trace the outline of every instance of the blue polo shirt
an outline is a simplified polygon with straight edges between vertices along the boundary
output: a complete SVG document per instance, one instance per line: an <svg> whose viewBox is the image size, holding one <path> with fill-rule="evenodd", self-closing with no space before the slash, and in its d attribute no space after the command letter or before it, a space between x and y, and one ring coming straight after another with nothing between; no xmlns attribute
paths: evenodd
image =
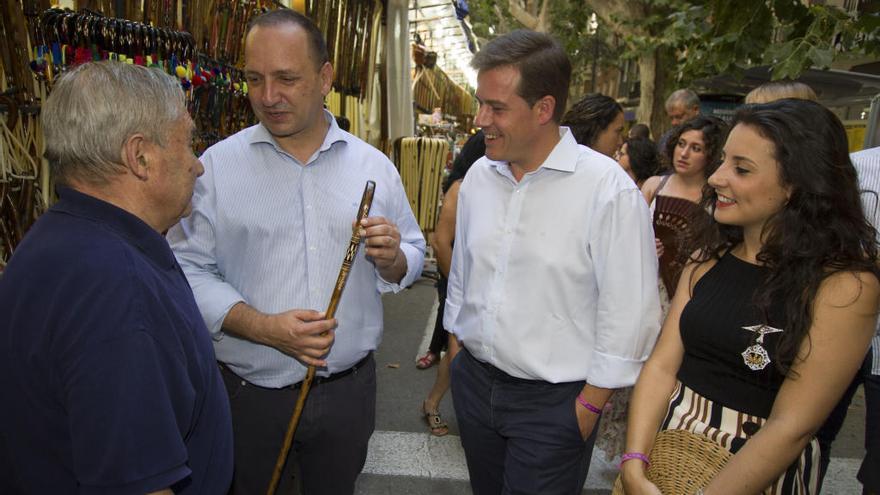
<svg viewBox="0 0 880 495"><path fill-rule="evenodd" d="M70 189L62 189L59 202L38 220L15 252L0 280L0 493L57 494L142 494L170 487L178 494L226 494L232 475L232 433L228 399L215 360L211 340L187 282L164 238L140 219L108 203Z"/></svg>

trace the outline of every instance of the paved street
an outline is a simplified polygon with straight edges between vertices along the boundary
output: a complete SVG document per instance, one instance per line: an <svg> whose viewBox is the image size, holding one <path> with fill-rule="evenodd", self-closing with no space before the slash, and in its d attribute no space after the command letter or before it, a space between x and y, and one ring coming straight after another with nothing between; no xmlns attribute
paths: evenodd
<svg viewBox="0 0 880 495"><path fill-rule="evenodd" d="M423 278L411 288L396 295L385 295L385 332L383 342L376 356L378 378L377 425L364 471L358 482L357 495L449 495L470 494L463 454L460 444L451 401L448 394L441 406L442 417L450 426L450 434L441 438L430 436L420 412L421 403L433 384L436 367L421 372L414 365L415 357L425 351L433 324L436 299L433 281ZM862 455L864 400L860 389L853 402L846 424L833 448L833 458L822 494L861 494L861 487L854 478ZM596 450L584 494L608 494L616 474L616 464L605 462L603 453Z"/></svg>

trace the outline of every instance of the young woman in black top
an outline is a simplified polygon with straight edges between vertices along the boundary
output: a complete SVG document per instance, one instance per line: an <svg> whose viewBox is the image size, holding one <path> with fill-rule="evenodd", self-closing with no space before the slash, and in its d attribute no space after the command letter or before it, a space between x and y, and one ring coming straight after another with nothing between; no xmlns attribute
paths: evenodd
<svg viewBox="0 0 880 495"><path fill-rule="evenodd" d="M715 441L735 454L701 494L813 494L818 488L818 444L813 436L858 370L873 335L880 295L875 232L863 216L855 171L849 159L845 132L838 118L819 104L802 100L785 100L741 109L725 145L723 163L709 179L703 203L715 216L697 231L698 250L684 270L657 345L641 373L631 403L622 475L627 494L660 494L645 476L646 458L650 454L656 432L661 429L685 429Z"/></svg>

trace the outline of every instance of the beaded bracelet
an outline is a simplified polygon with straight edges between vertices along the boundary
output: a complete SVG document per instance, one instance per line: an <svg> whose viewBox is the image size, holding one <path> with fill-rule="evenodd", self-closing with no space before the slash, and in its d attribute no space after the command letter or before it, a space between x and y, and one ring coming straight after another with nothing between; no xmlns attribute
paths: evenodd
<svg viewBox="0 0 880 495"><path fill-rule="evenodd" d="M580 394L577 397L578 403L588 410L598 415L602 414L602 410L589 402L582 398Z"/></svg>
<svg viewBox="0 0 880 495"><path fill-rule="evenodd" d="M630 460L637 459L643 461L646 465L646 467L650 467L650 463L649 459L645 454L637 452L633 452L629 453L625 453L621 456L621 460L619 465L619 469L622 469L624 463Z"/></svg>

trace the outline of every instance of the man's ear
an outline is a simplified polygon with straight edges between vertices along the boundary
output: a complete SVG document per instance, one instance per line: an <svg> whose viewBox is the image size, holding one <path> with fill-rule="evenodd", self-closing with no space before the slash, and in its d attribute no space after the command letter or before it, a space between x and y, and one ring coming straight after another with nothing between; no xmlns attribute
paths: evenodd
<svg viewBox="0 0 880 495"><path fill-rule="evenodd" d="M322 88L322 95L326 97L329 93L332 88L334 77L334 71L333 67L329 62L325 62L320 69L319 73L321 78Z"/></svg>
<svg viewBox="0 0 880 495"><path fill-rule="evenodd" d="M148 148L151 143L140 133L135 133L127 138L124 142L122 147L121 154L122 162L130 173L134 176L143 181L147 180L149 173L149 158L150 153Z"/></svg>
<svg viewBox="0 0 880 495"><path fill-rule="evenodd" d="M553 120L556 103L555 97L549 95L545 95L536 102L533 107L534 110L537 114L539 124L543 125Z"/></svg>

